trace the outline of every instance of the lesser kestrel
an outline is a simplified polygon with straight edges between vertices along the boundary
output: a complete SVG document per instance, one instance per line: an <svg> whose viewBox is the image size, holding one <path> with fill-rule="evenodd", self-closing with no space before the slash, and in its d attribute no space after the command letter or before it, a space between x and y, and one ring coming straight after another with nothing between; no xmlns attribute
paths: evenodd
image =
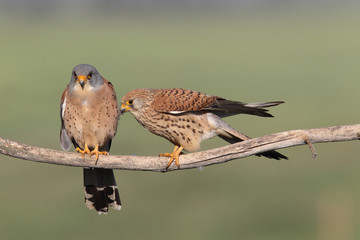
<svg viewBox="0 0 360 240"><path fill-rule="evenodd" d="M284 102L280 101L247 104L236 101L227 100L220 97L208 95L195 91L178 88L172 89L136 89L131 91L124 96L121 101L121 113L129 111L141 125L154 134L158 135L167 139L175 145L173 152L159 155L170 157L170 160L165 168L168 168L174 160L179 168L179 156L183 150L188 151L196 151L200 149L200 145L203 140L218 136L226 141L230 143L234 143L250 139L251 138L234 129L221 118L238 114L249 114L264 117L272 117L265 108L278 105ZM262 152L257 156L263 156L274 159L287 159L287 157L275 151Z"/></svg>
<svg viewBox="0 0 360 240"><path fill-rule="evenodd" d="M72 142L77 152L80 152L84 157L84 154L95 155L95 165L98 160L99 155L108 153L110 149L112 139L115 135L117 128L119 116L117 101L115 92L112 84L101 76L93 66L85 64L80 64L73 69L70 82L62 95L60 115L61 115L61 122L60 141L62 149L69 150ZM95 209L99 213L107 213L110 206L120 211L121 204L117 187L112 169L88 168L84 168L84 177L85 199L86 206L91 209Z"/></svg>

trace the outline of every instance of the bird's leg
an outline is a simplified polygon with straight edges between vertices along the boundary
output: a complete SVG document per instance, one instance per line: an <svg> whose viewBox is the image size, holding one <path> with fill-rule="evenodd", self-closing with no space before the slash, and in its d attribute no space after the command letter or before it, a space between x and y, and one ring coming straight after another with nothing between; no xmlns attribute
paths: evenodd
<svg viewBox="0 0 360 240"><path fill-rule="evenodd" d="M180 147L178 146L176 144L172 153L167 153L159 154L159 156L168 157L172 157L172 155L175 151L176 153L176 150Z"/></svg>
<svg viewBox="0 0 360 240"><path fill-rule="evenodd" d="M108 155L108 152L106 151L99 151L99 148L98 143L95 148L90 153L91 156L94 155L96 156L95 165L97 164L98 159L99 155Z"/></svg>
<svg viewBox="0 0 360 240"><path fill-rule="evenodd" d="M89 154L90 156L90 151L88 147L87 143L85 143L85 147L84 150L83 150L78 147L74 150L80 153L81 153L81 154L83 158L85 154Z"/></svg>
<svg viewBox="0 0 360 240"><path fill-rule="evenodd" d="M158 156L169 157L170 157L170 159L166 167L166 169L170 166L173 161L175 160L177 162L175 162L177 167L179 168L179 157L183 149L183 148L181 145L180 147L176 145L175 145L174 149L172 153L167 153L161 154Z"/></svg>

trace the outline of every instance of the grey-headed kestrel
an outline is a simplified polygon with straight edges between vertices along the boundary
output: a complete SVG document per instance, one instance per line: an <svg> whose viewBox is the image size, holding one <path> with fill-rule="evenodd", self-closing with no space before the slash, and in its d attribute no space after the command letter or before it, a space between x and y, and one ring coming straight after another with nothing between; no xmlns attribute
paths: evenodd
<svg viewBox="0 0 360 240"><path fill-rule="evenodd" d="M175 145L175 147L172 153L159 154L171 158L166 167L167 169L175 159L177 167L179 167L179 156L183 150L188 151L196 151L200 149L200 145L203 140L217 136L230 143L237 143L251 138L236 130L226 123L222 118L238 114L247 114L265 117L272 117L265 108L277 105L283 103L282 101L255 103L248 104L236 101L227 100L220 97L208 95L195 91L178 88L172 89L136 89L131 91L124 96L121 101L121 113L129 111L141 125L154 134L158 135L167 139ZM275 151L267 151L256 155L279 160L288 158L287 157Z"/></svg>
<svg viewBox="0 0 360 240"><path fill-rule="evenodd" d="M60 145L63 150L69 150L72 142L77 151L83 155L87 154L91 156L95 154L95 165L100 154L108 154L111 145L112 139L115 135L117 128L119 116L119 111L115 92L112 84L101 76L93 66L85 64L80 64L73 69L70 82L62 95L60 112L61 118ZM118 210L122 209L117 187L112 169L88 168L83 168L85 196L85 203L88 208L94 209L99 213L107 213L110 206Z"/></svg>

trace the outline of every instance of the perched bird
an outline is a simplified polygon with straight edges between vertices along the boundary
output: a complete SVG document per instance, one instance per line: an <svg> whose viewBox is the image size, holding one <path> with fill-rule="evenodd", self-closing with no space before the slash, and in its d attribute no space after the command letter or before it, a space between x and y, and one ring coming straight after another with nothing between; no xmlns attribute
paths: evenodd
<svg viewBox="0 0 360 240"><path fill-rule="evenodd" d="M101 76L93 66L85 64L80 64L73 69L70 82L63 93L61 100L61 108L60 112L61 118L60 145L63 150L69 150L72 142L77 151L83 155L87 154L91 156L95 154L95 165L100 154L108 154L111 145L112 139L115 135L117 128L119 116L119 111L115 92L112 84ZM110 206L120 211L121 205L120 198L112 169L88 168L84 168L83 172L84 176L85 200L86 206L91 209L95 209L99 213L107 213Z"/></svg>
<svg viewBox="0 0 360 240"><path fill-rule="evenodd" d="M228 100L220 97L208 95L195 91L178 88L172 89L136 89L131 91L124 96L121 101L121 113L129 111L141 125L154 134L158 135L167 139L175 145L175 147L172 153L159 154L171 158L166 167L167 169L174 160L179 168L179 156L183 150L188 151L196 151L200 149L200 145L203 140L218 136L228 142L233 143L240 142L251 138L234 129L221 118L238 114L246 114L255 115L263 117L272 117L265 108L284 103L280 101L248 104L240 102ZM287 159L287 157L275 151L268 151L257 155L279 160L282 159Z"/></svg>

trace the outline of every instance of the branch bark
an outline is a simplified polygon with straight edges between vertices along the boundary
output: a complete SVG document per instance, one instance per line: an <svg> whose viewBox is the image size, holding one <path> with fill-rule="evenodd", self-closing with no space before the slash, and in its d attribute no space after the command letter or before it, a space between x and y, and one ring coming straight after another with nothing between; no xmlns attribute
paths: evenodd
<svg viewBox="0 0 360 240"><path fill-rule="evenodd" d="M301 145L308 144L311 150L313 157L316 157L316 153L312 143L318 143L356 140L360 139L360 123L355 125L339 126L302 130L295 130L268 135L210 150L186 154L180 156L180 169L187 169L210 165L223 163L231 160L243 158L248 156L267 151ZM81 167L93 167L132 170L148 171L163 172L168 161L167 157L149 156L114 155L104 156L100 156L97 165L95 165L94 157L85 156L85 159L78 153L72 153L36 147L19 143L0 137L0 153L6 155L16 158L38 162L52 164ZM166 170L177 170L178 168L173 164Z"/></svg>

